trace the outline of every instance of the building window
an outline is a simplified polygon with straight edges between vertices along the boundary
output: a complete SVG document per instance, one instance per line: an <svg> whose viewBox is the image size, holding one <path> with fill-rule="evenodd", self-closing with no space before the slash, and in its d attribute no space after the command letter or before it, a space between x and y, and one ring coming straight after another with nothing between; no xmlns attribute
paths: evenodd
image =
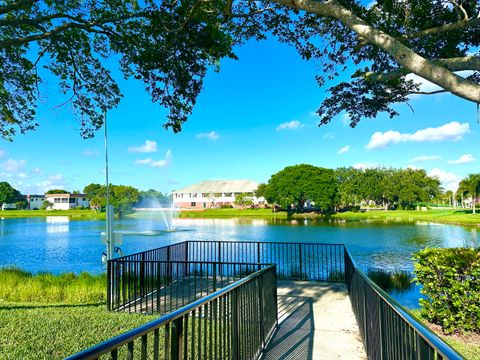
<svg viewBox="0 0 480 360"><path fill-rule="evenodd" d="M196 202L191 202L190 206L192 207L196 207Z"/></svg>
<svg viewBox="0 0 480 360"><path fill-rule="evenodd" d="M62 198L61 201L63 203L68 203L69 201L69 199L67 198Z"/></svg>
<svg viewBox="0 0 480 360"><path fill-rule="evenodd" d="M61 201L61 199L59 198L54 198L54 203L60 203Z"/></svg>
<svg viewBox="0 0 480 360"><path fill-rule="evenodd" d="M86 198L83 198L82 201L86 201Z"/></svg>

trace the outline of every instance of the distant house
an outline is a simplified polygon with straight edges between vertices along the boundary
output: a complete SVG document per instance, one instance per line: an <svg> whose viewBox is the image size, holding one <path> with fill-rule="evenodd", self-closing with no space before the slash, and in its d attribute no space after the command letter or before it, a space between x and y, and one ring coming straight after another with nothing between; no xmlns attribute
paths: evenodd
<svg viewBox="0 0 480 360"><path fill-rule="evenodd" d="M85 194L70 194L45 194L45 200L53 204L49 209L56 210L67 210L82 207L89 208L89 202L87 199Z"/></svg>
<svg viewBox="0 0 480 360"><path fill-rule="evenodd" d="M40 209L45 199L45 195L29 195L25 196L27 197L28 208L29 210L33 210Z"/></svg>
<svg viewBox="0 0 480 360"><path fill-rule="evenodd" d="M15 210L17 208L16 205L17 204L13 204L3 203L1 207L2 212L3 211L8 210Z"/></svg>
<svg viewBox="0 0 480 360"><path fill-rule="evenodd" d="M254 204L262 206L264 202L263 198L256 198L254 194L258 187L258 183L248 180L206 180L173 192L173 201L174 207L184 209L196 209L217 208L223 205L234 205L235 198L240 194L244 194L252 197Z"/></svg>

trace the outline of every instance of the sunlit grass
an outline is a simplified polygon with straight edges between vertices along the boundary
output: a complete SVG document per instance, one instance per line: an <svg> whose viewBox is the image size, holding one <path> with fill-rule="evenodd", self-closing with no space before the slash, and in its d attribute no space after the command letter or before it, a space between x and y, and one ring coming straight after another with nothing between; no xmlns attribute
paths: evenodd
<svg viewBox="0 0 480 360"><path fill-rule="evenodd" d="M15 302L44 303L70 303L81 304L106 302L106 274L94 275L86 273L82 273L78 275L71 273L56 275L49 273L41 273L34 275L14 267L0 269L0 301Z"/></svg>
<svg viewBox="0 0 480 360"><path fill-rule="evenodd" d="M86 209L80 209L78 210L10 210L0 211L0 217L9 218L41 217L50 216L67 216L73 219L105 219L105 213L101 212L95 212L94 210Z"/></svg>
<svg viewBox="0 0 480 360"><path fill-rule="evenodd" d="M107 311L104 304L89 305L55 304L4 303L0 302L0 359L61 359L134 328L158 317L139 314L115 313Z"/></svg>
<svg viewBox="0 0 480 360"><path fill-rule="evenodd" d="M430 210L426 211L406 210L382 211L351 212L339 213L332 216L334 219L357 220L367 219L374 220L405 221L426 221L466 225L480 225L480 214L472 214L472 210Z"/></svg>
<svg viewBox="0 0 480 360"><path fill-rule="evenodd" d="M281 218L287 218L287 212L278 212L274 213L271 209L248 209L229 208L225 209L210 209L198 211L179 211L179 217L184 218L220 218L224 217L228 218L233 217L251 217L274 218L272 217Z"/></svg>

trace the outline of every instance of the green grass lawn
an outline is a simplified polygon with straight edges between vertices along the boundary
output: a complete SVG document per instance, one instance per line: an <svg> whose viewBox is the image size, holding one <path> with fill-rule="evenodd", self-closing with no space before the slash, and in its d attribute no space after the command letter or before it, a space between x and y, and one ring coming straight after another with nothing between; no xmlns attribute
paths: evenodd
<svg viewBox="0 0 480 360"><path fill-rule="evenodd" d="M159 316L108 312L104 304L83 305L79 304L41 304L0 302L0 359L61 359L117 335L157 318Z"/></svg>
<svg viewBox="0 0 480 360"><path fill-rule="evenodd" d="M60 359L127 331L158 317L132 314L108 312L106 308L106 275L92 275L84 273L79 275L65 274L57 276L47 273L35 275L13 268L0 269L0 359Z"/></svg>
<svg viewBox="0 0 480 360"><path fill-rule="evenodd" d="M35 275L13 267L0 269L0 302L54 303L84 304L95 303L106 303L106 274L96 275L85 273L78 275L69 273L58 275L53 275L49 273L42 273Z"/></svg>
<svg viewBox="0 0 480 360"><path fill-rule="evenodd" d="M10 210L0 211L0 217L9 218L19 218L34 217L57 216L67 216L73 219L105 219L105 213L98 213L93 210L87 209L77 210Z"/></svg>
<svg viewBox="0 0 480 360"><path fill-rule="evenodd" d="M426 211L406 210L384 211L373 211L360 213L352 212L339 213L332 216L333 219L356 220L366 219L375 220L407 221L429 221L465 225L480 225L480 214L473 215L471 211L464 210L458 209L460 210L430 210Z"/></svg>
<svg viewBox="0 0 480 360"><path fill-rule="evenodd" d="M274 213L271 209L246 209L228 208L226 209L209 209L198 211L179 211L179 218L220 218L243 217L248 217L271 218L275 217L278 218L287 218L287 212L278 212Z"/></svg>

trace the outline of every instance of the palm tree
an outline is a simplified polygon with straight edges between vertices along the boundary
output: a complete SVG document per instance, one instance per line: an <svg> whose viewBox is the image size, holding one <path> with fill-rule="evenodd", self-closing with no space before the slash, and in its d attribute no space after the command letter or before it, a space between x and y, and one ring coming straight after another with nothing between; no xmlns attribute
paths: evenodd
<svg viewBox="0 0 480 360"><path fill-rule="evenodd" d="M472 204L473 214L477 213L475 207L477 196L480 192L480 174L469 174L467 178L465 178L460 182L459 187L459 191L464 195L470 195L472 198Z"/></svg>

